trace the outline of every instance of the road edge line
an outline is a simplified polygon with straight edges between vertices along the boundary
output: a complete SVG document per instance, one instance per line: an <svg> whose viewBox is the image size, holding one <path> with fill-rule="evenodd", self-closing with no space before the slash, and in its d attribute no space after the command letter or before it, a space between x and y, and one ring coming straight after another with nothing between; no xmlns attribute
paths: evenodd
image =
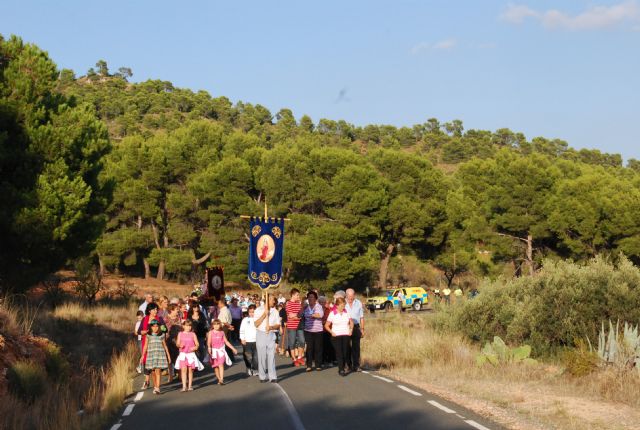
<svg viewBox="0 0 640 430"><path fill-rule="evenodd" d="M281 387L279 383L274 383L276 384L271 384L276 386L278 390L281 394L285 402L286 407L289 413L293 426L295 430L306 430L299 415L286 391Z"/></svg>
<svg viewBox="0 0 640 430"><path fill-rule="evenodd" d="M454 414L457 412L445 406L434 400L428 400L428 403L437 408L449 414Z"/></svg>
<svg viewBox="0 0 640 430"><path fill-rule="evenodd" d="M465 420L466 423L475 428L479 430L490 430L490 429L478 423L473 420Z"/></svg>

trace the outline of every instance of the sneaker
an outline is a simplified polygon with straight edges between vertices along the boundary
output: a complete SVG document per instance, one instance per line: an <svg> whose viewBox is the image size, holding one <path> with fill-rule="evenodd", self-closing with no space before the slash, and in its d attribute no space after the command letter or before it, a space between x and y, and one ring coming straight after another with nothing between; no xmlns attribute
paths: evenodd
<svg viewBox="0 0 640 430"><path fill-rule="evenodd" d="M143 370L142 369L142 364L138 364L138 366L136 368L136 372L139 374L141 374Z"/></svg>
<svg viewBox="0 0 640 430"><path fill-rule="evenodd" d="M142 386L141 389L141 390L145 390L145 389L149 388L149 382L147 381L145 381Z"/></svg>
<svg viewBox="0 0 640 430"><path fill-rule="evenodd" d="M306 368L306 372L311 372L313 369L314 368L308 367Z"/></svg>
<svg viewBox="0 0 640 430"><path fill-rule="evenodd" d="M274 383L278 383L278 380L277 379L273 379L268 382Z"/></svg>

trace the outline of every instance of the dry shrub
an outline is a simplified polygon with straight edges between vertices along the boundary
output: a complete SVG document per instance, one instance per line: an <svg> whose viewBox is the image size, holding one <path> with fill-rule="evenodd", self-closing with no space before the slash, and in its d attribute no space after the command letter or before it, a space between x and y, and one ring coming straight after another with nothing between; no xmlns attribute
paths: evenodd
<svg viewBox="0 0 640 430"><path fill-rule="evenodd" d="M19 305L20 296L13 296L5 295L0 298L0 334L9 337L16 337L22 335L27 335L31 334L33 325L39 310L40 306L35 307L25 300L25 303Z"/></svg>
<svg viewBox="0 0 640 430"><path fill-rule="evenodd" d="M12 394L4 395L0 404L0 428L6 429L25 430L29 429L74 430L80 428L80 419L78 413L78 404L69 386L65 385L61 386L53 384L47 386L43 394L31 403L25 403Z"/></svg>
<svg viewBox="0 0 640 430"><path fill-rule="evenodd" d="M597 354L589 349L583 340L578 340L576 343L577 347L565 350L561 355L562 361L567 372L573 376L580 377L588 375L597 370L600 360Z"/></svg>
<svg viewBox="0 0 640 430"><path fill-rule="evenodd" d="M113 355L107 369L92 370L87 373L92 382L85 395L83 405L87 415L82 424L84 428L96 428L103 427L108 423L112 416L121 406L125 398L133 392L133 376L138 357L138 349L136 343L130 342L122 352Z"/></svg>
<svg viewBox="0 0 640 430"><path fill-rule="evenodd" d="M635 407L640 406L640 376L635 369L628 369L624 370L608 367L597 371L587 376L574 381L573 384L584 392L607 401L618 402Z"/></svg>

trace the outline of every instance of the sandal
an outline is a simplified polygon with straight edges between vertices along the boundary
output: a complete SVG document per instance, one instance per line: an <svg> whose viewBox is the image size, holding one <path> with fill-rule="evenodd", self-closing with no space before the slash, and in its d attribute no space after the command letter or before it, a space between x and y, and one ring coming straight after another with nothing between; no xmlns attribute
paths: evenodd
<svg viewBox="0 0 640 430"><path fill-rule="evenodd" d="M149 388L149 382L147 381L145 381L142 386L141 389L141 390L145 390L145 389Z"/></svg>
<svg viewBox="0 0 640 430"><path fill-rule="evenodd" d="M186 390L188 391L192 391L195 390L191 387L190 387Z"/></svg>

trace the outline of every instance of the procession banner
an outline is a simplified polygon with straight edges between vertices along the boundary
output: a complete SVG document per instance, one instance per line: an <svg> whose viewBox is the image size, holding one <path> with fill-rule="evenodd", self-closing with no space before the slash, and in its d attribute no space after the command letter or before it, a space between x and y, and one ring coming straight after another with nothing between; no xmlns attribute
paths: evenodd
<svg viewBox="0 0 640 430"><path fill-rule="evenodd" d="M283 257L284 231L284 219L272 218L264 218L252 217L250 220L250 237L248 278L251 283L265 289L278 286L281 281Z"/></svg>
<svg viewBox="0 0 640 430"><path fill-rule="evenodd" d="M225 295L224 286L224 266L214 266L206 269L207 277L207 296L214 298L218 300Z"/></svg>

